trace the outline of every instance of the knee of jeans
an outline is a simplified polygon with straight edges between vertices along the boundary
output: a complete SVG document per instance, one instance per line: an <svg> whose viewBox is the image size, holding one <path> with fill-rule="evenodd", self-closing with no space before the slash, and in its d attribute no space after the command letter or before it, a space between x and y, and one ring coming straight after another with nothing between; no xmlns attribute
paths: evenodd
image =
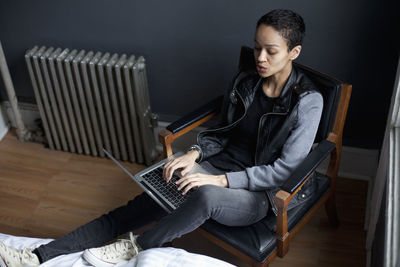
<svg viewBox="0 0 400 267"><path fill-rule="evenodd" d="M217 202L218 202L218 196L220 195L218 192L218 187L213 185L206 185L199 187L195 192L194 196L196 199L196 203L200 206L198 207L202 208L209 210L212 210Z"/></svg>

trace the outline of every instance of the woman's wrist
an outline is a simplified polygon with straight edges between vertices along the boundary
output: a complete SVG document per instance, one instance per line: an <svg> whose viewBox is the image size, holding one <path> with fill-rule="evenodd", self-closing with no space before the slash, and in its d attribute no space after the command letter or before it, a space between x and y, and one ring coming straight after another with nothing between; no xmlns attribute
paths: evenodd
<svg viewBox="0 0 400 267"><path fill-rule="evenodd" d="M220 180L220 183L222 187L228 187L228 182L226 174L221 175L219 176Z"/></svg>
<svg viewBox="0 0 400 267"><path fill-rule="evenodd" d="M199 157L200 155L198 151L196 150L188 150L186 154L190 156L195 162Z"/></svg>
<svg viewBox="0 0 400 267"><path fill-rule="evenodd" d="M196 158L196 162L200 162L202 159L202 151L199 145L195 144L195 145L190 146L188 150L186 151L193 151L193 150L198 152L198 154Z"/></svg>

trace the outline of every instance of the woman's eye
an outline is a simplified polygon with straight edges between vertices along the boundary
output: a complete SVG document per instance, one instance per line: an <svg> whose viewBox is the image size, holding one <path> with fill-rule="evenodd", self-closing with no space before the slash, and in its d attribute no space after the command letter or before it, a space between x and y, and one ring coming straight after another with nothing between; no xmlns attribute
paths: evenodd
<svg viewBox="0 0 400 267"><path fill-rule="evenodd" d="M269 56L270 55L274 55L278 53L275 51L268 51Z"/></svg>

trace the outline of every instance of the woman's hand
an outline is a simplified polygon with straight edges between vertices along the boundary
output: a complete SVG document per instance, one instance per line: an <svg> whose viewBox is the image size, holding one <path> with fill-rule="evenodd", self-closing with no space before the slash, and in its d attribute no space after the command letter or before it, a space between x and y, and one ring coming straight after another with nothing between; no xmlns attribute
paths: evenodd
<svg viewBox="0 0 400 267"><path fill-rule="evenodd" d="M199 173L194 173L196 174L190 174L185 176L176 182L178 186L178 190L183 190L182 194L186 194L190 189L199 187L207 184L219 186L223 187L227 187L228 183L227 178L225 174L221 175L211 175Z"/></svg>
<svg viewBox="0 0 400 267"><path fill-rule="evenodd" d="M184 155L177 158L173 159L164 165L163 174L164 180L168 183L170 180L175 170L180 169L182 169L180 173L181 177L187 174L193 167L196 159L199 157L199 153L195 150L190 150L192 151L189 151Z"/></svg>

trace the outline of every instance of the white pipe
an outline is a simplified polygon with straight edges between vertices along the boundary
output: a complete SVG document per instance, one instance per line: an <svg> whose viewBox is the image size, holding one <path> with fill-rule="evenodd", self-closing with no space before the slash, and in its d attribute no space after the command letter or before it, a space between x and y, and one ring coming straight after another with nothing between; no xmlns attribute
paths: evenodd
<svg viewBox="0 0 400 267"><path fill-rule="evenodd" d="M17 130L16 129L18 140L23 141L29 141L31 137L31 133L27 130L22 119L21 114L18 108L18 103L13 85L5 57L2 46L0 41L0 69L10 102L14 116L16 122Z"/></svg>

